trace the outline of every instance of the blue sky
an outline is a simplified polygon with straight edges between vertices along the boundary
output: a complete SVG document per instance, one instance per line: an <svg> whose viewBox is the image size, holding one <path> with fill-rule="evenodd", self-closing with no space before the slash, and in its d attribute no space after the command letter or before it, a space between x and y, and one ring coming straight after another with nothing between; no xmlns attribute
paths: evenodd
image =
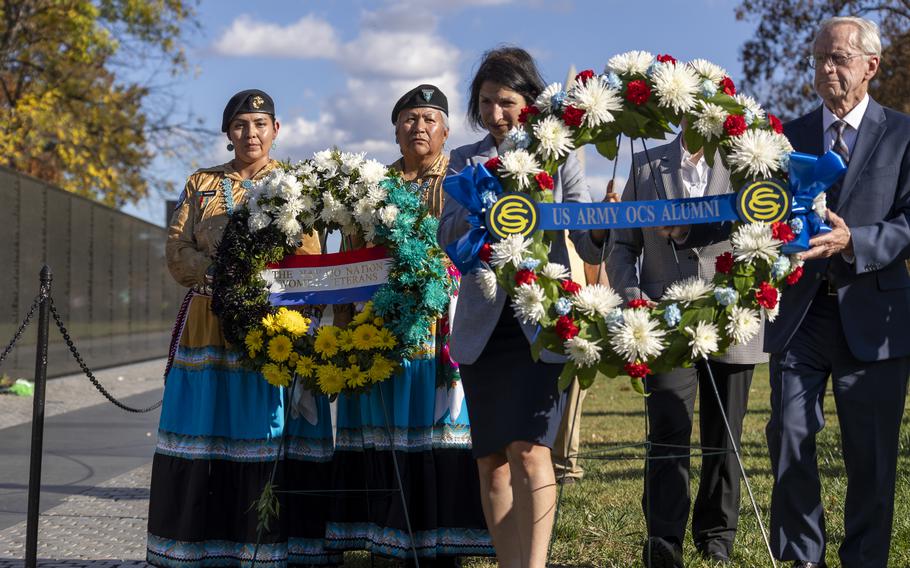
<svg viewBox="0 0 910 568"><path fill-rule="evenodd" d="M611 55L634 49L670 54L681 59L706 58L726 68L738 85L742 75L738 49L751 35L756 23L735 21L735 0L644 1L580 0L467 0L310 1L274 0L267 2L203 0L199 7L201 27L188 37L187 54L197 72L182 79L177 89L179 101L217 131L224 103L235 91L257 87L269 92L275 100L282 126L276 158L304 159L319 149L335 145L349 151L363 151L388 164L399 156L388 114L400 95L423 81L437 84L449 97L451 113L450 148L476 140L483 135L464 126L464 113L469 82L483 51L504 43L525 47L535 56L546 81L564 81L570 66L600 72ZM189 159L199 167L230 160L222 137L210 139ZM602 191L613 165L589 150L586 171L593 191ZM157 194L125 211L163 225L164 196ZM158 173L181 183L192 170L186 161L160 159L155 165ZM619 176L624 178L630 165L627 152L620 156Z"/></svg>

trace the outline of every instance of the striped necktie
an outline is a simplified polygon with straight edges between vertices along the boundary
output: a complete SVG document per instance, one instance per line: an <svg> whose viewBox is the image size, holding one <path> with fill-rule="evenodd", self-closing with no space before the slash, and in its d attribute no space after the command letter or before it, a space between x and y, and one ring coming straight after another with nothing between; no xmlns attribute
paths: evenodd
<svg viewBox="0 0 910 568"><path fill-rule="evenodd" d="M843 134L846 127L847 123L841 120L836 120L831 124L831 128L835 131L836 137L832 148L843 160L845 164L849 164L850 156L849 149L844 139Z"/></svg>

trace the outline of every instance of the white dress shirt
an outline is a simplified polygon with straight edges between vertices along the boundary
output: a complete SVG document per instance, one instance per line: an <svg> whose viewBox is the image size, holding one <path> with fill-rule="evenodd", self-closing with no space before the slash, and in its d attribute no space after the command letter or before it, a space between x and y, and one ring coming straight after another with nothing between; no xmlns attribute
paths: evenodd
<svg viewBox="0 0 910 568"><path fill-rule="evenodd" d="M688 152L682 142L682 137L680 137L681 153L681 162L680 166L681 178L687 197L701 197L703 196L707 186L711 170L703 156L699 156L697 162L693 163L692 159L693 155Z"/></svg>
<svg viewBox="0 0 910 568"><path fill-rule="evenodd" d="M823 121L824 151L826 152L833 149L837 136L835 129L830 127L836 120L843 120L847 125L844 129L843 134L843 138L851 156L857 139L858 130L869 103L869 96L867 93L862 100L842 118L838 118L827 106L823 105Z"/></svg>

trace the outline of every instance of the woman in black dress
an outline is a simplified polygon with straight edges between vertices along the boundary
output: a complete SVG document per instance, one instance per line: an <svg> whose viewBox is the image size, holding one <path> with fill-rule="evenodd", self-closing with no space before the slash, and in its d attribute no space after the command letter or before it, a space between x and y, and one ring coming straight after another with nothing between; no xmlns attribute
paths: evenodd
<svg viewBox="0 0 910 568"><path fill-rule="evenodd" d="M481 483L481 500L501 567L544 568L554 518L556 494L554 473L550 453L565 405L565 394L558 390L557 383L565 358L545 351L540 362L532 361L529 344L537 326L519 323L503 289L497 288L495 298L489 302L483 294L476 274L463 274L450 342L452 358L459 362L470 420L474 455L477 459ZM512 128L518 126L521 109L532 104L545 87L531 55L519 48L500 48L486 53L473 80L469 100L469 121L489 134L480 141L453 150L450 161L450 173L457 173L469 164L482 164L499 153L498 148ZM572 153L554 178L554 200L559 201L591 202L591 198L578 161ZM439 244L445 248L468 231L467 210L451 198L445 204L439 230ZM583 261L599 264L605 231L571 231L569 235ZM563 232L553 239L549 262L570 265Z"/></svg>

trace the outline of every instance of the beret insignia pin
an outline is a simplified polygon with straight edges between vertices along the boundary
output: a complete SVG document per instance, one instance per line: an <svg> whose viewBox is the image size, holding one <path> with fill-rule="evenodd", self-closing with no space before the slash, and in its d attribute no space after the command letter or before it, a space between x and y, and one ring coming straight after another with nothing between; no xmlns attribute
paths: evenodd
<svg viewBox="0 0 910 568"><path fill-rule="evenodd" d="M435 91L432 89L422 89L421 93L423 97L426 102L430 102L432 98Z"/></svg>
<svg viewBox="0 0 910 568"><path fill-rule="evenodd" d="M262 107L265 101L264 100L261 96L257 95L252 98L250 102L251 106L255 109L258 109Z"/></svg>

